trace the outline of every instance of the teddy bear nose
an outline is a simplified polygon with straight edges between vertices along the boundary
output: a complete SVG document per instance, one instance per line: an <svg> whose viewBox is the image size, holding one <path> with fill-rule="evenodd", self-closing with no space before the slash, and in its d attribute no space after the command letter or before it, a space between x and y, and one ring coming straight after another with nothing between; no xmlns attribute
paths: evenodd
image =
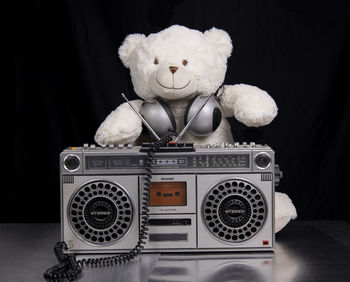
<svg viewBox="0 0 350 282"><path fill-rule="evenodd" d="M178 67L172 66L169 67L169 68L172 73L174 74L178 69Z"/></svg>

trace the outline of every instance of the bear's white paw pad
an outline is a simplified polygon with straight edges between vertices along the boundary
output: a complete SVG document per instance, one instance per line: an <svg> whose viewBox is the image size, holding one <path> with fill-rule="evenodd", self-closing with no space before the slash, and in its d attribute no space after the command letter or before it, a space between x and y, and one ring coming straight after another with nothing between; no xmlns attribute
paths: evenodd
<svg viewBox="0 0 350 282"><path fill-rule="evenodd" d="M235 103L234 112L235 118L248 126L261 126L269 124L273 120L277 114L277 106L274 100L264 91L259 89L260 88L250 86L248 89L248 86L244 94L239 97Z"/></svg>
<svg viewBox="0 0 350 282"><path fill-rule="evenodd" d="M99 129L96 133L95 137L95 141L100 144L111 144L130 143L134 142L140 134L142 129L138 123L133 123L124 121L126 122L120 122L114 123L109 127L104 126Z"/></svg>
<svg viewBox="0 0 350 282"><path fill-rule="evenodd" d="M255 127L256 127L269 124L274 118L276 114L266 112L256 108L255 109L250 107L248 106L250 105L241 105L238 110L235 111L235 115L236 119L248 126Z"/></svg>

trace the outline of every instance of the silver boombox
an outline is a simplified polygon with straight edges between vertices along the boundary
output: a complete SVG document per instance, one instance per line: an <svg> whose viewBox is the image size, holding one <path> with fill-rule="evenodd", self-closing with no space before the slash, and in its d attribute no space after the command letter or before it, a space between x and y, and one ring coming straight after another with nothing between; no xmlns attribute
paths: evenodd
<svg viewBox="0 0 350 282"><path fill-rule="evenodd" d="M221 144L202 146L195 146L185 143L170 143L154 155L152 181L150 188L148 234L143 252L259 251L274 250L274 189L278 182L281 174L274 160L274 152L268 145L246 144ZM61 200L61 223L62 239L68 243L70 253L121 253L130 251L139 240L144 181L146 173L145 168L147 143L142 147L127 145L96 147L98 146L71 147L63 151L60 156Z"/></svg>

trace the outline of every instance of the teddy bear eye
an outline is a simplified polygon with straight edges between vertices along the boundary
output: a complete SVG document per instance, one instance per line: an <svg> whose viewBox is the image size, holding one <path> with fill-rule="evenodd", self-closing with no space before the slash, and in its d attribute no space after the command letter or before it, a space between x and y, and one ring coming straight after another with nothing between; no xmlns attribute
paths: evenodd
<svg viewBox="0 0 350 282"><path fill-rule="evenodd" d="M159 62L157 58L154 59L154 63L156 66Z"/></svg>
<svg viewBox="0 0 350 282"><path fill-rule="evenodd" d="M183 60L182 63L185 67L188 63L188 61L187 60Z"/></svg>

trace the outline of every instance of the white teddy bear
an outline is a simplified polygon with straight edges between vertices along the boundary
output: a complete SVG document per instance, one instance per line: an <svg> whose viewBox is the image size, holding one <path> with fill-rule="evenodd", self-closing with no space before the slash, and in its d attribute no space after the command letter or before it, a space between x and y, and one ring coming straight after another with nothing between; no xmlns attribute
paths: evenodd
<svg viewBox="0 0 350 282"><path fill-rule="evenodd" d="M200 93L206 96L217 91L223 83L227 67L227 60L230 56L232 51L232 43L229 35L223 30L213 28L203 33L183 26L175 25L157 33L146 36L142 34L129 34L119 49L119 55L125 67L129 68L135 92L140 97L145 100L159 97L167 102L174 116L178 134L184 127L184 117L187 106L194 93ZM224 85L219 92L218 96L224 117L234 117L245 125L256 127L269 124L277 114L277 107L275 102L268 93L254 86L242 84L235 85ZM136 141L142 132L142 124L140 119L127 103L124 103L109 115L96 132L95 141L99 144L109 144L132 143ZM212 134L202 137L194 136L187 131L180 141L201 144L233 143L233 139L230 126L226 118L223 118L218 128ZM283 228L291 218L296 218L296 210L287 195L276 192L276 232ZM142 107L143 100L135 100L131 102L138 111Z"/></svg>

